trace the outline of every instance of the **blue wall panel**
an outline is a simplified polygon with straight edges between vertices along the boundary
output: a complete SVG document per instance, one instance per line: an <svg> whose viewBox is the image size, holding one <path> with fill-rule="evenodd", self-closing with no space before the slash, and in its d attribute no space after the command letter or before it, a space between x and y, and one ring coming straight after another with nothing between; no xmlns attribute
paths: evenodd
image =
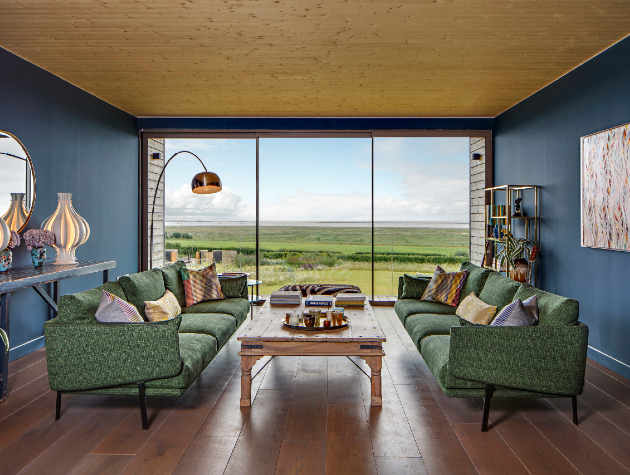
<svg viewBox="0 0 630 475"><path fill-rule="evenodd" d="M24 143L32 158L36 175L37 197L33 215L26 229L37 228L56 209L58 192L69 192L73 194L73 203L76 210L91 225L91 237L75 252L79 260L117 260L117 268L110 273L110 278L137 271L138 233L138 134L135 118L3 49L0 49L0 93L1 97L0 118L0 129L12 132ZM14 293L12 301L11 346L17 346L43 336L43 324L49 316L48 308L32 289ZM68 293L80 291L100 285L102 274L61 281L61 293ZM23 243L14 252L14 266L31 266L29 253ZM43 337L11 352L10 359L15 359L43 346ZM54 257L54 250L49 248L49 256Z"/></svg>
<svg viewBox="0 0 630 475"><path fill-rule="evenodd" d="M630 38L627 38L502 114L495 119L494 152L494 184L541 184L541 287L552 292L577 299L580 303L580 320L590 326L589 357L630 378L630 297L627 278L630 267L630 253L585 248L581 247L580 200L580 137L608 128L630 122Z"/></svg>

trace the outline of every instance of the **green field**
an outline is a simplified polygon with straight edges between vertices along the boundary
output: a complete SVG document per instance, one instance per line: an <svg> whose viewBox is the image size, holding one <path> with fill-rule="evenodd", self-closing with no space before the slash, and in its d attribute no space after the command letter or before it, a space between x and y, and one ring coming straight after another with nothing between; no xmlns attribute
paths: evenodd
<svg viewBox="0 0 630 475"><path fill-rule="evenodd" d="M259 276L263 283L259 292L264 295L284 285L292 283L344 283L358 285L366 293L371 293L371 229L358 227L260 226L261 263ZM459 269L459 263L468 259L468 230L464 228L393 228L375 228L375 284L374 293L378 295L396 295L398 276L404 274L431 274L438 263L447 270ZM193 258L197 250L234 250L238 253L235 261L218 265L219 271L245 271L255 275L255 227L240 226L166 226L167 237L166 248L179 248L180 258L190 254ZM174 239L170 237L175 232L191 234L192 239Z"/></svg>

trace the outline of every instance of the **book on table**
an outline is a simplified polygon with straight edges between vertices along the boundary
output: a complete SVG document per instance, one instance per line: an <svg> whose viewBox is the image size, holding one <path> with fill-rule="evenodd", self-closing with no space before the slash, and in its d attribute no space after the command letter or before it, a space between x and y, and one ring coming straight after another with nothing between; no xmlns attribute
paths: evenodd
<svg viewBox="0 0 630 475"><path fill-rule="evenodd" d="M308 295L305 300L305 305L308 306L333 307L333 296L323 295Z"/></svg>
<svg viewBox="0 0 630 475"><path fill-rule="evenodd" d="M301 305L302 299L302 295L300 291L272 291L270 298L270 305L276 305L297 306Z"/></svg>
<svg viewBox="0 0 630 475"><path fill-rule="evenodd" d="M366 296L361 293L356 293L342 292L337 294L336 299L335 305L341 307L363 307L366 300Z"/></svg>

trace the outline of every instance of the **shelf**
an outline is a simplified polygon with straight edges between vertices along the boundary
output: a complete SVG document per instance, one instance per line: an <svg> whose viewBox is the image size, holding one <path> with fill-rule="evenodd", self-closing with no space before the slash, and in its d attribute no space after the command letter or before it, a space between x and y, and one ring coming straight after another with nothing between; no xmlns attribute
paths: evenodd
<svg viewBox="0 0 630 475"><path fill-rule="evenodd" d="M511 219L537 219L533 216L512 216ZM489 220L490 219L507 219L507 217L505 216L490 216Z"/></svg>

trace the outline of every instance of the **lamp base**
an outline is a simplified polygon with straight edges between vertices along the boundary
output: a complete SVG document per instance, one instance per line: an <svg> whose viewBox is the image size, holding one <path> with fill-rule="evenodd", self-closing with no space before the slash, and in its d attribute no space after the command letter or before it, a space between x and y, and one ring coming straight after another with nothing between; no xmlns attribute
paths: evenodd
<svg viewBox="0 0 630 475"><path fill-rule="evenodd" d="M74 250L72 249L70 250L57 248L56 260L53 263L53 265L74 265L78 264L78 263L74 254Z"/></svg>

